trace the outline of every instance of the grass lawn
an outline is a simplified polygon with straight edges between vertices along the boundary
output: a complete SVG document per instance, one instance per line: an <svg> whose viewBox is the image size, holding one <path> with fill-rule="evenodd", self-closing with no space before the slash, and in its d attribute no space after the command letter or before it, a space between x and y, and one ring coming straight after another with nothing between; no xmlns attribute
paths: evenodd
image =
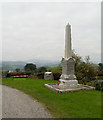
<svg viewBox="0 0 103 120"><path fill-rule="evenodd" d="M15 88L19 89L19 90L23 91L39 101L41 103L57 118L100 118L101 116L101 92L99 91L85 91L73 92L61 94L56 93L52 91L45 87L44 86L45 83L55 83L56 81L52 80L54 81L39 79L29 79L29 78L26 80L14 80L11 78L6 78L2 80L2 84Z"/></svg>

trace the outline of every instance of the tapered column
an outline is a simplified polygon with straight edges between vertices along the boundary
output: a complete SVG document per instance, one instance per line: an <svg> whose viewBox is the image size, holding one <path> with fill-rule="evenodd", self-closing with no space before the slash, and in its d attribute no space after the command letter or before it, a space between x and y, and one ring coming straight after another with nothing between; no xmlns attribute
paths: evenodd
<svg viewBox="0 0 103 120"><path fill-rule="evenodd" d="M67 88L76 88L78 83L78 80L77 82L76 77L74 73L74 69L75 61L72 57L72 53L71 42L71 26L68 24L67 23L65 30L65 52L64 59L63 57L61 62L62 64L62 74L60 78L61 83L59 85L60 87Z"/></svg>
<svg viewBox="0 0 103 120"><path fill-rule="evenodd" d="M71 57L72 57L71 43L71 25L70 27L69 22L66 26L65 31L65 53L64 58L67 59Z"/></svg>

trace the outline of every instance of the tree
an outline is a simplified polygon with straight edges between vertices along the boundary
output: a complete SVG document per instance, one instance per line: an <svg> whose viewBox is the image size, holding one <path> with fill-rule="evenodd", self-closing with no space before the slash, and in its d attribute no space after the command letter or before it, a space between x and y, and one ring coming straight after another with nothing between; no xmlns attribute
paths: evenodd
<svg viewBox="0 0 103 120"><path fill-rule="evenodd" d="M46 72L47 71L46 67L40 67L36 70L39 72Z"/></svg>
<svg viewBox="0 0 103 120"><path fill-rule="evenodd" d="M77 79L81 79L85 78L90 80L95 78L97 76L98 72L97 70L99 70L91 64L89 63L81 62L83 63L78 64L76 67L76 73Z"/></svg>
<svg viewBox="0 0 103 120"><path fill-rule="evenodd" d="M24 70L27 72L35 72L36 70L36 65L32 63L29 63L24 66Z"/></svg>
<svg viewBox="0 0 103 120"><path fill-rule="evenodd" d="M16 68L15 70L16 72L20 72L20 68Z"/></svg>
<svg viewBox="0 0 103 120"><path fill-rule="evenodd" d="M92 62L91 64L90 61L90 57L88 56L86 56L84 60L83 60L81 56L79 56L74 50L72 56L75 60L75 73L78 80L87 79L92 80L90 79L95 79L95 78L98 74L98 68L93 66Z"/></svg>

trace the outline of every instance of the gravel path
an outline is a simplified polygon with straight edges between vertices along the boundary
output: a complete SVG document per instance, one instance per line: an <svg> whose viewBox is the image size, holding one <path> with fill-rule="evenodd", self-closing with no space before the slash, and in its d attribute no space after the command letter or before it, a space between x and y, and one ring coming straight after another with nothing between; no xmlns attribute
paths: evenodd
<svg viewBox="0 0 103 120"><path fill-rule="evenodd" d="M43 106L34 99L32 98L28 95L16 89L11 88L3 85L2 88L2 118L52 118L52 115L43 108Z"/></svg>

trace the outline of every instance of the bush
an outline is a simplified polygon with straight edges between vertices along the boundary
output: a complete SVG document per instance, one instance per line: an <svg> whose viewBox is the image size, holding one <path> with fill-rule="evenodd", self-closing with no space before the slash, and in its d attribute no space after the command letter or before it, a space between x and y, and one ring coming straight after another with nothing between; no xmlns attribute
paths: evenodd
<svg viewBox="0 0 103 120"><path fill-rule="evenodd" d="M44 79L44 72L40 72L42 73L37 73L36 75L38 79Z"/></svg>
<svg viewBox="0 0 103 120"><path fill-rule="evenodd" d="M91 81L89 79L83 78L82 80L78 80L79 84L83 84L86 85Z"/></svg>
<svg viewBox="0 0 103 120"><path fill-rule="evenodd" d="M103 91L103 82L94 81L92 84L95 88L96 90Z"/></svg>
<svg viewBox="0 0 103 120"><path fill-rule="evenodd" d="M7 77L8 76L8 72L10 71L2 71L2 77Z"/></svg>
<svg viewBox="0 0 103 120"><path fill-rule="evenodd" d="M96 80L103 80L103 76L97 76Z"/></svg>
<svg viewBox="0 0 103 120"><path fill-rule="evenodd" d="M61 73L57 72L53 72L54 80L59 80L61 75Z"/></svg>
<svg viewBox="0 0 103 120"><path fill-rule="evenodd" d="M47 71L47 68L45 67L39 67L37 70L38 73L45 72Z"/></svg>
<svg viewBox="0 0 103 120"><path fill-rule="evenodd" d="M77 76L77 80L81 80L82 78L86 78L92 80L98 75L98 69L97 68L92 65L94 64L84 63L86 62L82 62L78 64L76 64L75 69L75 75Z"/></svg>
<svg viewBox="0 0 103 120"><path fill-rule="evenodd" d="M101 84L101 91L103 91L103 81Z"/></svg>
<svg viewBox="0 0 103 120"><path fill-rule="evenodd" d="M93 81L91 81L87 79L81 79L83 80L78 80L78 83L81 84L87 85L95 87L95 90L103 91L103 82Z"/></svg>
<svg viewBox="0 0 103 120"><path fill-rule="evenodd" d="M101 84L97 82L95 85L95 89L100 91L101 89Z"/></svg>

